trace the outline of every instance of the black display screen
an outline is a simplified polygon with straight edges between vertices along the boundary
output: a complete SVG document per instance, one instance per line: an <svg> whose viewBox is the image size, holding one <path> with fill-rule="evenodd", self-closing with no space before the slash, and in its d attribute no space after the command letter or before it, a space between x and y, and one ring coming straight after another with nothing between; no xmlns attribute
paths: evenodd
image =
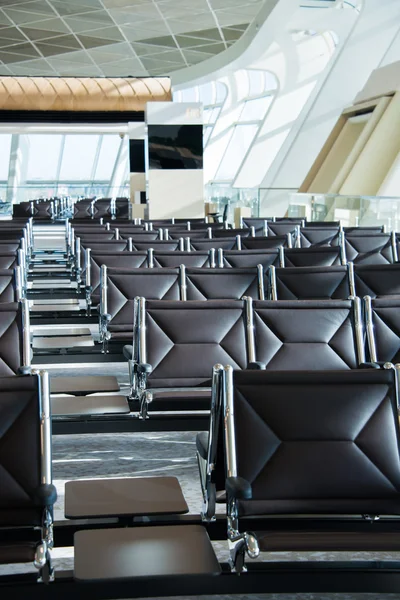
<svg viewBox="0 0 400 600"><path fill-rule="evenodd" d="M129 151L130 173L145 173L145 144L144 140L138 139L129 139Z"/></svg>
<svg viewBox="0 0 400 600"><path fill-rule="evenodd" d="M150 169L203 169L203 129L202 125L148 125L148 132L149 158L149 165Z"/></svg>

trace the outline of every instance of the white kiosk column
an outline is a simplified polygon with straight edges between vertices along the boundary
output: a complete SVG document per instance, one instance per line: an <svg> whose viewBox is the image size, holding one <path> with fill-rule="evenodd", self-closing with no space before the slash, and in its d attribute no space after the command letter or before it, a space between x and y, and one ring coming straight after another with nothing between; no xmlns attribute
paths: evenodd
<svg viewBox="0 0 400 600"><path fill-rule="evenodd" d="M130 199L132 206L132 218L144 218L146 205L146 195L145 150L146 126L144 122L137 123L131 122L128 123L129 141L129 154L130 176Z"/></svg>
<svg viewBox="0 0 400 600"><path fill-rule="evenodd" d="M146 108L147 137L146 144L146 163L147 191L149 219L157 219L174 217L181 218L191 218L204 217L203 145L203 109L201 103L148 102Z"/></svg>

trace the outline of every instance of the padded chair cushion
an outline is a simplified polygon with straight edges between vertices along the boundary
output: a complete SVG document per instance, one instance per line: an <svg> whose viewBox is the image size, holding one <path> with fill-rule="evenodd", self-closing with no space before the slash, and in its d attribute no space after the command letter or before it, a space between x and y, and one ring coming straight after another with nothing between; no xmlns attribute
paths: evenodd
<svg viewBox="0 0 400 600"><path fill-rule="evenodd" d="M392 362L395 364L400 362L400 296L395 296L391 298L377 298L372 301L372 312L373 328L377 354L377 358L379 362Z"/></svg>
<svg viewBox="0 0 400 600"><path fill-rule="evenodd" d="M188 267L197 267L202 268L209 267L209 256L208 252L203 252L199 251L195 252L183 252L179 251L169 252L164 252L158 251L153 254L154 267L164 267L171 268L178 267L182 264Z"/></svg>
<svg viewBox="0 0 400 600"><path fill-rule="evenodd" d="M26 563L31 562L34 560L37 543L33 542L27 542L22 544L16 542L14 543L8 543L6 544L0 543L0 564L11 564Z"/></svg>
<svg viewBox="0 0 400 600"><path fill-rule="evenodd" d="M394 262L393 251L391 243L391 236L388 234L381 234L359 235L353 235L346 234L345 239L345 248L347 260L349 262L368 264L386 264Z"/></svg>
<svg viewBox="0 0 400 600"><path fill-rule="evenodd" d="M399 428L394 371L370 369L339 372L294 372L286 373L259 371L234 372L234 422L237 452L238 476L247 480L252 485L252 500L240 501L241 515L274 513L287 514L400 514L400 483Z"/></svg>
<svg viewBox="0 0 400 600"><path fill-rule="evenodd" d="M329 228L325 227L306 227L300 229L300 244L302 248L310 247L337 246L339 245L339 227L333 227Z"/></svg>
<svg viewBox="0 0 400 600"><path fill-rule="evenodd" d="M284 253L285 267L298 267L321 266L341 265L340 247L310 247L308 248L285 248Z"/></svg>
<svg viewBox="0 0 400 600"><path fill-rule="evenodd" d="M244 305L242 301L225 300L193 301L185 303L150 300L145 304L146 318L146 342L147 354L146 361L154 368L148 380L150 386L156 387L211 386L212 367L217 363L230 364L236 369L245 367L247 362Z"/></svg>
<svg viewBox="0 0 400 600"><path fill-rule="evenodd" d="M374 265L354 265L354 276L356 292L357 296L362 297L368 294L371 298L382 296L400 295L400 262L392 265L389 264L376 266Z"/></svg>
<svg viewBox="0 0 400 600"><path fill-rule="evenodd" d="M281 268L275 269L276 288L278 300L292 300L296 299L300 300L315 299L348 299L350 295L350 285L347 267L343 266L332 266L330 267L307 267Z"/></svg>
<svg viewBox="0 0 400 600"><path fill-rule="evenodd" d="M271 248L273 249L249 250L232 250L223 252L223 261L224 267L241 268L246 268L255 267L259 264L261 264L265 271L271 265L278 267L280 263L280 256L278 248Z"/></svg>
<svg viewBox="0 0 400 600"><path fill-rule="evenodd" d="M242 244L242 249L248 250L251 249L255 250L277 248L281 246L286 248L288 245L288 241L286 236L276 236L272 235L267 237L250 237L242 239L241 246Z"/></svg>
<svg viewBox="0 0 400 600"><path fill-rule="evenodd" d="M20 305L16 303L0 303L0 376L2 377L16 374L18 370L23 364L23 351L22 328L22 313Z"/></svg>
<svg viewBox="0 0 400 600"><path fill-rule="evenodd" d="M351 301L330 300L318 301L257 301L253 303L254 311L254 329L257 361L263 362L268 370L285 370L348 369L357 367L357 363Z"/></svg>
<svg viewBox="0 0 400 600"><path fill-rule="evenodd" d="M127 269L132 269L142 267L147 267L147 253L143 252L107 252L99 253L91 251L91 274L92 294L99 298L100 292L99 288L100 282L100 269L102 265L106 265L107 267Z"/></svg>
<svg viewBox="0 0 400 600"><path fill-rule="evenodd" d="M186 269L186 275L185 282L186 286L187 300L231 299L240 299L246 295L255 299L259 299L258 271L255 266L254 268L230 269L217 268L213 269L194 269L190 268Z"/></svg>

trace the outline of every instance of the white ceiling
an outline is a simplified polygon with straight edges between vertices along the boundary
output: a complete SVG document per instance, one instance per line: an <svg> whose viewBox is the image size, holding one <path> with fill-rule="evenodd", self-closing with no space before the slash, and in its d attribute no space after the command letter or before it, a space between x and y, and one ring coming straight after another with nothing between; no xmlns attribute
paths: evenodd
<svg viewBox="0 0 400 600"><path fill-rule="evenodd" d="M225 50L240 38L259 12L266 0L0 0L0 75L119 76L167 75L172 72L201 62Z"/></svg>

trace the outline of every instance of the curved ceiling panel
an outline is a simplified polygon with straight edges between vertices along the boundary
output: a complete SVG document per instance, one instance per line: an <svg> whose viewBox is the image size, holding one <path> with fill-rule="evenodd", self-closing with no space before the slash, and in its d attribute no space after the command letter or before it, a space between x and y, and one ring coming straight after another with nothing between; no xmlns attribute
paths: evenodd
<svg viewBox="0 0 400 600"><path fill-rule="evenodd" d="M0 74L7 75L104 76L129 76L164 75L201 62L224 51L240 39L267 0L1 0L0 5Z"/></svg>
<svg viewBox="0 0 400 600"><path fill-rule="evenodd" d="M171 91L171 83L169 78L102 78L24 77L0 77L0 110L21 110L74 111L143 111L147 101L168 101L172 100Z"/></svg>

